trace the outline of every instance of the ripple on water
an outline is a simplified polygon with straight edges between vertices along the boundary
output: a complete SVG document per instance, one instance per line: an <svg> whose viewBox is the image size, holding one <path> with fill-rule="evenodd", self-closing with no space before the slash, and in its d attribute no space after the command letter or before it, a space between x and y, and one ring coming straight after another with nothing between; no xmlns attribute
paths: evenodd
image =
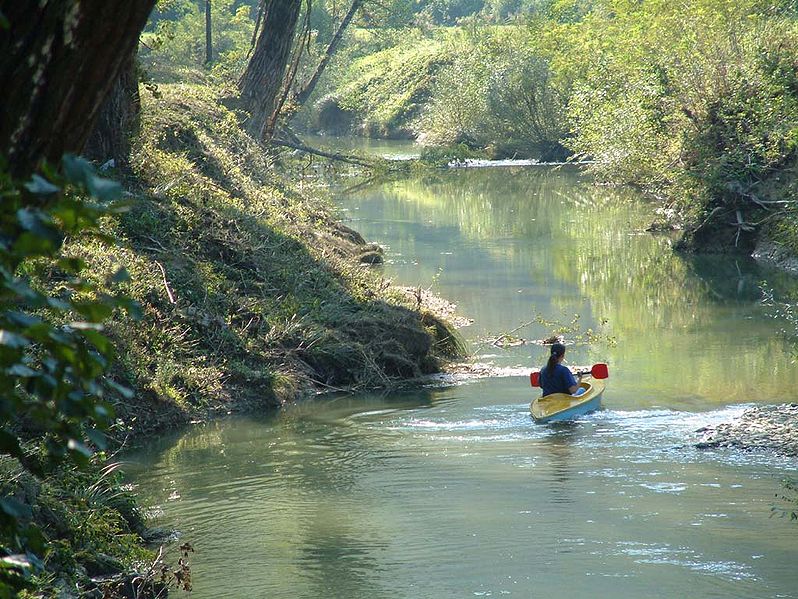
<svg viewBox="0 0 798 599"><path fill-rule="evenodd" d="M706 559L700 554L688 548L682 547L673 547L663 544L654 544L628 541L617 543L616 553L632 558L636 563L660 565L664 564L677 566L693 571L731 581L756 580L751 566L733 561L717 561Z"/></svg>
<svg viewBox="0 0 798 599"><path fill-rule="evenodd" d="M640 486L658 493L668 493L677 494L685 491L688 487L688 485L683 483L663 482L659 482L657 483L641 483Z"/></svg>

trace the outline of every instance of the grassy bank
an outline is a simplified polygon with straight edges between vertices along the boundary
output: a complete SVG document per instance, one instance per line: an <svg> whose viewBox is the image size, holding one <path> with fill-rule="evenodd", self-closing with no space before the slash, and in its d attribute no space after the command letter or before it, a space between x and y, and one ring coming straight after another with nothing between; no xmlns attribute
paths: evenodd
<svg viewBox="0 0 798 599"><path fill-rule="evenodd" d="M276 173L270 157L239 128L236 116L219 103L221 92L204 86L175 84L161 87L159 97L144 96L142 134L133 164L136 199L128 213L112 226L124 244L116 258L83 245L73 250L94 255L93 264L100 271L104 262L115 259L126 265L132 277L131 294L143 307L145 318L139 322L119 320L110 327L120 355L119 381L132 387L148 409L186 419L206 410L225 411L247 405L276 405L313 389L385 386L432 371L460 349L446 324L424 309L415 309L413 302L357 258L371 249L356 232L336 222L328 201L302 194ZM141 414L142 404L121 405L121 412Z"/></svg>
<svg viewBox="0 0 798 599"><path fill-rule="evenodd" d="M368 261L381 251L338 221L327 198L303 193L275 167L274 158L240 129L237 115L222 105L223 91L208 85L162 84L157 95L144 92L141 136L136 142L130 173L118 173L131 193L128 212L105 218L101 227L120 241L111 247L90 236L67 240L63 253L85 260L87 277L102 289L109 274L124 266L131 278L121 286L141 307L142 318L134 320L118 312L104 328L117 350L110 376L117 385L132 391L107 397L116 414L109 434L115 441L231 411L269 409L318 391L394 386L438 369L446 359L463 354L464 347L451 326L405 291L392 286ZM92 589L91 576L113 576L124 582L126 571L150 569L156 556L141 545L147 531L132 494L122 489L115 468L103 455L97 455L86 471L63 466L30 470L11 458L0 465L0 486L21 521L36 525L41 534L28 540L44 560L33 581L33 594L64 596ZM56 269L42 262L35 271L41 285L59 287L61 279ZM28 461L38 451L32 436Z"/></svg>

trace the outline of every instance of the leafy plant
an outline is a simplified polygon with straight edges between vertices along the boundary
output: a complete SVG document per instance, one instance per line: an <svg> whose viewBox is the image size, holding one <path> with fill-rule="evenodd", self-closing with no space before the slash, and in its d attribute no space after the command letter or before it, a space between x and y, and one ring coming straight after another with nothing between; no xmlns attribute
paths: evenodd
<svg viewBox="0 0 798 599"><path fill-rule="evenodd" d="M25 184L13 180L3 167L0 171L0 386L0 451L17 459L26 471L40 476L65 460L86 466L95 448L106 447L102 429L112 421L113 411L106 399L108 392L129 396L132 392L104 376L115 354L112 344L104 334L102 322L119 309L137 316L137 305L117 288L129 278L124 268L110 274L102 285L91 284L83 275L85 264L80 258L62 255L61 248L68 237L91 235L108 244L114 241L98 231L101 218L126 209L120 184L98 176L93 167L81 157L65 155L60 173L46 165ZM31 508L24 500L8 494L0 499L0 543L5 557L0 565L0 597L23 585L29 566L36 566L44 548L42 534L31 523ZM53 288L48 290L36 275L47 268ZM23 440L35 436L41 440L40 446L24 445Z"/></svg>

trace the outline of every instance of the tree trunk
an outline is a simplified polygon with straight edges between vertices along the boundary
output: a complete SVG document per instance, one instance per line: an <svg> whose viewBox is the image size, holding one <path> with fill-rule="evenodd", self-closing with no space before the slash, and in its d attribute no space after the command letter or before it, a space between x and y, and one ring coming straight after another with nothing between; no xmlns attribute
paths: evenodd
<svg viewBox="0 0 798 599"><path fill-rule="evenodd" d="M42 160L57 162L65 152L80 152L90 133L103 100L136 46L139 35L156 0L28 0L2 3L2 11L11 26L0 34L0 77L3 87L0 109L0 153L8 159L12 174L26 178Z"/></svg>
<svg viewBox="0 0 798 599"><path fill-rule="evenodd" d="M206 59L205 61L206 65L210 65L213 60L212 29L212 25L211 0L206 0L205 6L206 52Z"/></svg>
<svg viewBox="0 0 798 599"><path fill-rule="evenodd" d="M131 138L138 132L140 111L140 98L135 53L123 67L115 83L103 102L98 118L84 148L83 152L86 157L102 163L112 159L117 167L125 168L129 165Z"/></svg>
<svg viewBox="0 0 798 599"><path fill-rule="evenodd" d="M291 55L292 46L296 25L300 12L301 0L268 0L266 4L261 29L253 55L240 82L241 98L250 115L247 127L249 134L260 140L269 140L273 133L275 118L276 100L281 88L286 67Z"/></svg>
<svg viewBox="0 0 798 599"><path fill-rule="evenodd" d="M342 39L346 29L364 0L353 0L350 8L342 20L338 28L332 38L328 46L324 56L319 63L312 76L296 96L295 103L298 106L302 106L310 96L314 90L327 65L337 49Z"/></svg>

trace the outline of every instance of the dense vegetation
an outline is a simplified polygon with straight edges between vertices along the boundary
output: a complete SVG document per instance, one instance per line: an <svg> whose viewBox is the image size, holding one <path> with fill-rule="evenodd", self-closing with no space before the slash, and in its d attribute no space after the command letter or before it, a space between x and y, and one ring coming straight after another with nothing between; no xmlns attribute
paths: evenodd
<svg viewBox="0 0 798 599"><path fill-rule="evenodd" d="M90 588L89 577L153 565L154 555L140 549L144 526L130 493L120 490L115 466L104 453L106 428L112 440L194 418L245 407L277 405L310 389L387 385L436 369L443 358L463 351L447 325L359 261L379 251L337 221L319 192L308 194L283 176L287 157L248 135L236 87L255 46L258 0L215 0L210 4L193 0L162 0L141 37L138 74L143 84L142 120L126 167L99 175L88 163L71 155L50 168L32 151L24 167L37 163L36 174L12 161L2 161L2 194L0 380L4 386L0 515L5 559L0 564L0 597L26 586L55 595L78 583L81 593ZM686 223L685 246L750 249L763 232L798 253L794 208L798 154L798 30L795 4L786 0L699 0L685 4L655 0L396 0L358 3L352 23L343 31L349 6L325 1L303 6L284 83L272 90L282 111L278 137L305 130L416 138L443 156L470 154L587 160L601 182L637 185L666 203L674 220ZM302 97L339 33L345 40L306 103ZM121 181L136 197L118 211L121 187L107 177ZM205 26L213 22L213 57L208 56ZM0 12L0 29L10 27Z"/></svg>
<svg viewBox="0 0 798 599"><path fill-rule="evenodd" d="M428 4L410 17L384 16L381 24L363 16L309 105L295 119L295 126L337 133L352 132L372 136L417 138L430 147L461 146L463 152L478 150L495 157L517 156L556 160L569 156L592 161L592 169L603 182L637 185L673 207L674 224L687 226L686 247L750 250L761 231L798 249L792 235L792 207L782 201L795 196L796 132L796 12L792 2L708 0L683 4L600 0L593 2L560 1L500 8L477 3ZM323 40L322 27L313 32Z"/></svg>
<svg viewBox="0 0 798 599"><path fill-rule="evenodd" d="M756 240L767 236L798 252L791 198L796 197L798 29L796 6L788 0L704 0L678 4L661 0L554 0L486 2L475 0L363 4L317 90L300 110L289 101L283 111L296 128L382 137L413 137L430 148L430 156L532 157L547 160L579 159L588 161L601 182L637 185L670 207L671 225L685 228L684 248L751 251ZM203 23L198 7L185 0L181 14L172 9L149 34L161 41L143 60L153 72L200 64L199 34ZM211 69L221 82L246 56L254 12L246 5L229 0L216 7L223 30L219 59ZM300 33L306 35L293 85L299 88L320 59L345 7L316 2Z"/></svg>

